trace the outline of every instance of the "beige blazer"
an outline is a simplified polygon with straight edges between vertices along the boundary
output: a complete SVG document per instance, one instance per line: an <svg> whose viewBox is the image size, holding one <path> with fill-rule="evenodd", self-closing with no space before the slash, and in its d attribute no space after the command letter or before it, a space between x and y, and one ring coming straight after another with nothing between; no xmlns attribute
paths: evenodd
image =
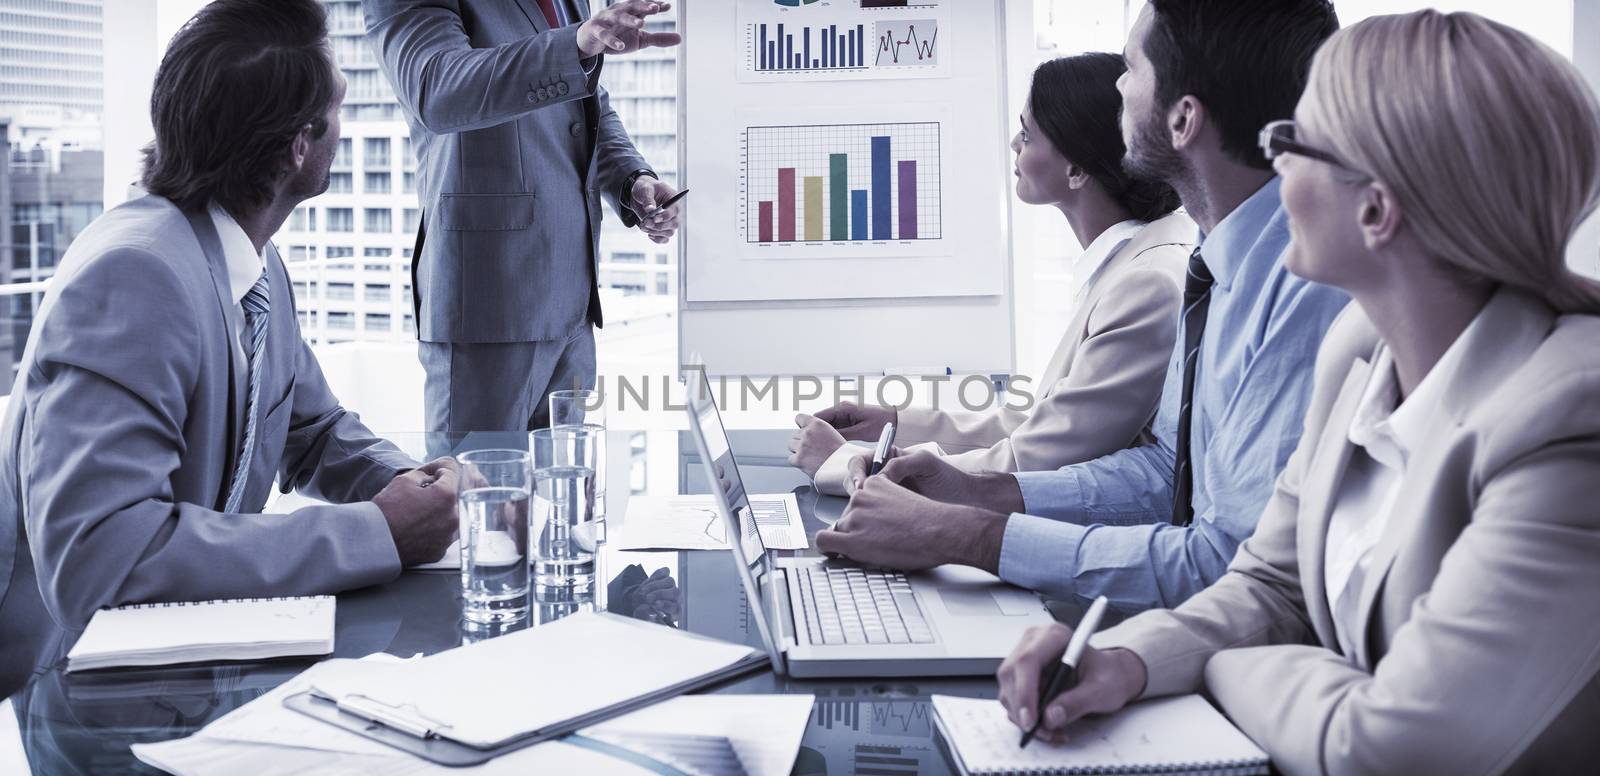
<svg viewBox="0 0 1600 776"><path fill-rule="evenodd" d="M1028 411L1000 407L979 412L911 407L898 412L897 444L904 447L932 441L949 454L947 460L967 471L1040 471L1089 460L1147 440L1175 342L1186 262L1195 245L1199 229L1188 216L1178 211L1145 226L1104 265L1074 314L1044 372L1025 386L1038 399ZM871 449L845 444L826 461L815 478L819 491L843 495L849 459Z"/></svg>
<svg viewBox="0 0 1600 776"><path fill-rule="evenodd" d="M1358 612L1367 629L1353 655L1340 654L1324 584L1325 535L1352 445L1346 437L1379 344L1359 305L1351 305L1330 330L1318 360L1315 391L1301 438L1252 537L1241 546L1226 576L1176 609L1147 612L1094 638L1096 647L1129 647L1150 670L1145 697L1208 690L1237 724L1287 773L1412 773L1585 772L1600 765L1600 512L1594 494L1600 479L1600 316L1562 316L1522 292L1501 290L1484 310L1486 329L1500 335L1475 342L1429 436L1435 442L1409 459L1392 517L1373 555Z"/></svg>

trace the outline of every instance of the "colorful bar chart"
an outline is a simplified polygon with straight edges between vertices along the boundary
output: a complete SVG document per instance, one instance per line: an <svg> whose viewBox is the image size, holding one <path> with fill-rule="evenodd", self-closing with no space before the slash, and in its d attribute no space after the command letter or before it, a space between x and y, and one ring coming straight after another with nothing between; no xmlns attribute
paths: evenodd
<svg viewBox="0 0 1600 776"><path fill-rule="evenodd" d="M863 24L841 27L837 25L816 26L761 22L753 25L752 43L756 48L754 54L757 72L863 69L867 67L866 42L866 28Z"/></svg>
<svg viewBox="0 0 1600 776"><path fill-rule="evenodd" d="M938 122L750 127L745 131L745 241L759 243L937 240L942 236L940 204L940 126Z"/></svg>

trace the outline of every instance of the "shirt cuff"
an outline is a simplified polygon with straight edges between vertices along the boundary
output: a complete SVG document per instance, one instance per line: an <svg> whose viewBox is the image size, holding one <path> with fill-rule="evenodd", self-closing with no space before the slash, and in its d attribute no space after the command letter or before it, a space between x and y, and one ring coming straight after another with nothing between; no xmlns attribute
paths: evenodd
<svg viewBox="0 0 1600 776"><path fill-rule="evenodd" d="M859 443L846 441L820 466L814 478L814 485L821 494L832 496L847 496L848 465L851 459L862 454L871 455L875 450Z"/></svg>
<svg viewBox="0 0 1600 776"><path fill-rule="evenodd" d="M1032 472L1019 472L1014 474L1023 500L1024 509L1029 515L1061 520L1083 522L1087 517L1083 508L1083 496L1078 474L1069 468L1054 471Z"/></svg>
<svg viewBox="0 0 1600 776"><path fill-rule="evenodd" d="M1007 521L1003 538L998 571L1001 578L1012 584L1054 596L1069 596L1075 589L1075 566L1079 547L1087 530L1083 526L1014 512Z"/></svg>

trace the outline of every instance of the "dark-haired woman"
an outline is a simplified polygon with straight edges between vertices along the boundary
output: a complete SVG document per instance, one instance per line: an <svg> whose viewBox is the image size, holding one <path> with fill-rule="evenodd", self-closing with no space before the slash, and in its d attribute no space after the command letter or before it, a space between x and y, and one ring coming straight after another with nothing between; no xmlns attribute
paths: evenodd
<svg viewBox="0 0 1600 776"><path fill-rule="evenodd" d="M1029 204L1054 206L1066 218L1084 250L1072 265L1072 295L1054 302L1070 306L1073 316L1045 370L1017 387L1037 398L1027 410L999 407L980 412L940 409L867 407L846 403L797 420L801 427L791 445L792 463L813 476L820 491L836 494L848 492L848 460L871 450L845 440L875 441L885 422L895 422L900 443L936 442L949 462L967 471L1046 471L1102 456L1144 440L1156 409L1175 340L1186 262L1198 234L1194 222L1176 210L1179 197L1166 184L1133 180L1122 169L1124 147L1118 123L1121 100L1115 84L1126 68L1120 55L1097 53L1050 60L1036 69L1020 129L1013 140L1017 197Z"/></svg>

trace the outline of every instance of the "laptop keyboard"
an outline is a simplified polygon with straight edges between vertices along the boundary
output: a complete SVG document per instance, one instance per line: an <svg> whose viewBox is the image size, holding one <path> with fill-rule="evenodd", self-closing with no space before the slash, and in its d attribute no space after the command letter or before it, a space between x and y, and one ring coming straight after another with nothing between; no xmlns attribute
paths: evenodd
<svg viewBox="0 0 1600 776"><path fill-rule="evenodd" d="M850 568L827 568L814 566L790 570L797 573L809 643L816 645L932 643L936 639L914 596L909 582L903 573L881 570Z"/></svg>

